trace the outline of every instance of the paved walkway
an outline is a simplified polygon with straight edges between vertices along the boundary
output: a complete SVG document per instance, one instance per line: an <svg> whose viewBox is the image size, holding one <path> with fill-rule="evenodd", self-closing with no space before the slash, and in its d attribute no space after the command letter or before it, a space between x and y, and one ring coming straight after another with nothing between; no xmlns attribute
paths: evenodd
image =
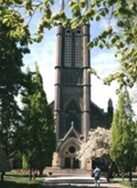
<svg viewBox="0 0 137 188"><path fill-rule="evenodd" d="M44 182L42 186L44 188L57 188L55 187L62 188L76 188L80 187L84 188L95 187L94 184L94 179L90 177L48 177L44 179ZM100 187L105 188L126 188L126 187L121 185L117 183L107 183L105 178L101 178L100 183Z"/></svg>

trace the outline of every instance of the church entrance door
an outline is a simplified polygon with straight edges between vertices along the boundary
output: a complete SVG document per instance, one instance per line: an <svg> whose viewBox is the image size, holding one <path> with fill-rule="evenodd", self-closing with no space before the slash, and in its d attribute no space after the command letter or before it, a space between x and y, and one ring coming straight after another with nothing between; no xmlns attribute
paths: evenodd
<svg viewBox="0 0 137 188"><path fill-rule="evenodd" d="M74 157L66 157L65 160L65 168L69 168L74 169L79 168L79 160Z"/></svg>
<svg viewBox="0 0 137 188"><path fill-rule="evenodd" d="M73 158L73 167L74 169L79 168L79 160L75 158Z"/></svg>
<svg viewBox="0 0 137 188"><path fill-rule="evenodd" d="M71 168L71 158L67 157L65 159L65 168Z"/></svg>

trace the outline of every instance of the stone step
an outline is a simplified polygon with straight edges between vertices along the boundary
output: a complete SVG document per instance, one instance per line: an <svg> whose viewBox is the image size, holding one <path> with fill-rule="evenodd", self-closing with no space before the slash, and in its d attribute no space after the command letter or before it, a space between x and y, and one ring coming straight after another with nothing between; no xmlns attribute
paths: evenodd
<svg viewBox="0 0 137 188"><path fill-rule="evenodd" d="M82 183L80 184L85 183L89 183L94 182L94 178L90 177L83 177L77 176L73 177L75 176L71 177L73 176L68 177L62 176L64 177L49 177L45 178L45 181L44 182L49 184L52 183L56 184L59 183L67 183L65 182L70 183ZM105 180L102 179L101 181L103 182Z"/></svg>
<svg viewBox="0 0 137 188"><path fill-rule="evenodd" d="M54 168L50 167L48 169L47 167L44 171L44 174L48 176L90 176L91 172L87 170L75 169L66 169Z"/></svg>

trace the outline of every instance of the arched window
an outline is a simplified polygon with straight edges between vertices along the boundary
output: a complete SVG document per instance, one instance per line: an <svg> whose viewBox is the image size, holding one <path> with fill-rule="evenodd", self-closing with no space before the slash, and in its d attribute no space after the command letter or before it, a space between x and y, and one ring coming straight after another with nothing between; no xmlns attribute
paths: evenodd
<svg viewBox="0 0 137 188"><path fill-rule="evenodd" d="M82 32L81 28L78 28L75 32L75 67L82 67L83 57L83 51L82 36Z"/></svg>
<svg viewBox="0 0 137 188"><path fill-rule="evenodd" d="M80 124L81 120L80 122L81 117L81 113L79 105L75 100L73 100L67 105L66 112L66 119L65 123L66 129L67 132L70 128L72 124L73 121L73 124L76 130L79 132L81 131L81 122Z"/></svg>
<svg viewBox="0 0 137 188"><path fill-rule="evenodd" d="M65 46L64 51L64 62L66 67L71 67L72 61L72 31L68 29L66 30L65 31L65 39L64 44L65 44L64 48Z"/></svg>

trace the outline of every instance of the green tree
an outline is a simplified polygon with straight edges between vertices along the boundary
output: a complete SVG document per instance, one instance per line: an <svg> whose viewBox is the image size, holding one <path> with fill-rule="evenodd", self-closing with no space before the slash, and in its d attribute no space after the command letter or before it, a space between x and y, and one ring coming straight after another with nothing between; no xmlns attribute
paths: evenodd
<svg viewBox="0 0 137 188"><path fill-rule="evenodd" d="M17 45L17 40L12 40L8 34L10 28L2 24L2 20L0 18L0 144L2 145L5 152L8 157L9 158L14 157L13 156L17 151L20 146L17 144L16 139L16 131L20 125L21 119L21 112L18 106L16 98L18 96L21 85L23 85L24 81L24 75L21 70L21 68L23 65L22 59L23 57L23 53L27 50L26 46L18 44Z"/></svg>
<svg viewBox="0 0 137 188"><path fill-rule="evenodd" d="M39 170L40 172L47 166L51 165L52 156L53 152L55 149L55 143L54 124L52 112L47 102L47 100L45 92L44 93L42 78L39 71L38 67L36 65L36 72L31 73L33 72L28 71L27 75L28 75L29 82L28 87L24 88L22 92L23 114L23 126L22 128L24 133L24 137L22 137L24 145L24 149L23 153L25 154L30 170Z"/></svg>
<svg viewBox="0 0 137 188"><path fill-rule="evenodd" d="M0 0L0 144L2 145L5 152L8 157L9 158L13 157L20 147L17 141L16 136L16 132L21 122L21 112L17 103L16 97L18 96L20 87L24 84L24 75L21 69L23 65L22 59L24 53L29 52L27 47L28 37L29 33L27 27L25 27L23 20L17 10L12 11L12 1L6 1Z"/></svg>
<svg viewBox="0 0 137 188"><path fill-rule="evenodd" d="M129 172L129 176L131 182L132 180L132 172L134 169L136 165L137 154L136 145L136 136L137 138L136 126L135 122L133 120L133 112L132 110L130 98L127 90L125 88L119 95L118 106L114 115L113 121L112 124L111 143L110 144L110 155L113 161L117 164L119 171L123 173L124 174L125 172Z"/></svg>

